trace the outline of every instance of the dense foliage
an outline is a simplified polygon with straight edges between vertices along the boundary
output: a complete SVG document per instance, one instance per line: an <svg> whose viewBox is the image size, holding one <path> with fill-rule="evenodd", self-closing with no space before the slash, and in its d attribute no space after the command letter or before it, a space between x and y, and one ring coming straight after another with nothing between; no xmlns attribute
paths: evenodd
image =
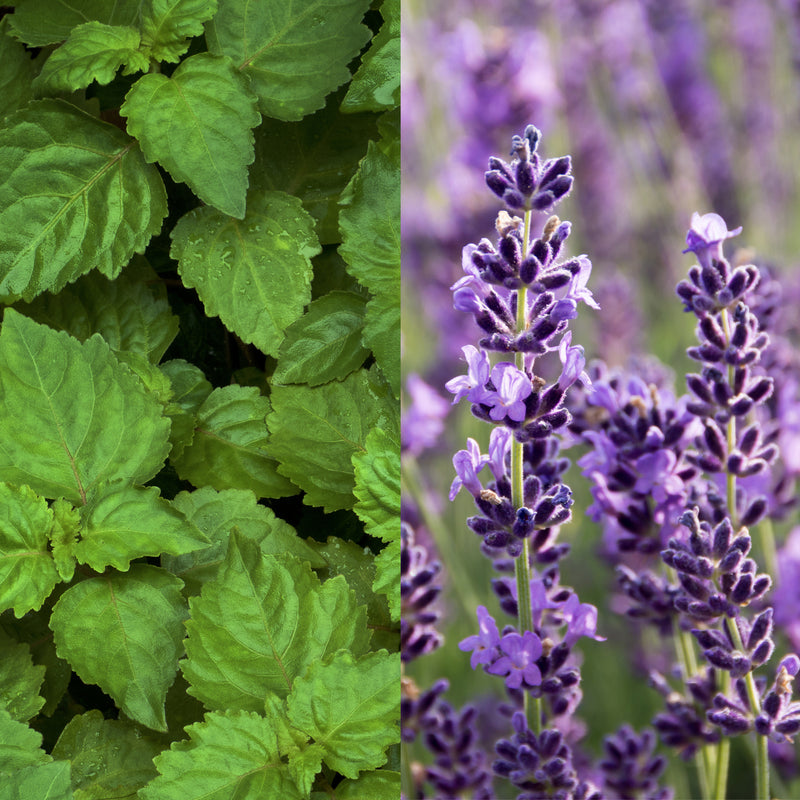
<svg viewBox="0 0 800 800"><path fill-rule="evenodd" d="M396 796L399 692L399 0L311 0L305 3L235 0L18 0L0 23L0 470L0 795L43 798L379 798Z"/></svg>

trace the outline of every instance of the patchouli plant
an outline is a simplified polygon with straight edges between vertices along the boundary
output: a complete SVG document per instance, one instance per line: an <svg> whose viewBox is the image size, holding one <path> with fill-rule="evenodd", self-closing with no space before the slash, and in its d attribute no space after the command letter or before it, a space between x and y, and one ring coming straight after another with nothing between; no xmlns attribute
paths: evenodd
<svg viewBox="0 0 800 800"><path fill-rule="evenodd" d="M22 0L4 8L0 24L0 633L0 796L27 798L280 798L396 796L399 701L399 2L153 0L141 2Z"/></svg>

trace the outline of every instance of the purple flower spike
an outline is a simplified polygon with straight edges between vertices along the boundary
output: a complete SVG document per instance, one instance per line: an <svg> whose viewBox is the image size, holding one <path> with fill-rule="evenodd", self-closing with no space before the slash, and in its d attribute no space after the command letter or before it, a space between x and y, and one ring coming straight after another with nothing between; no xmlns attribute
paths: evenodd
<svg viewBox="0 0 800 800"><path fill-rule="evenodd" d="M495 392L487 394L483 401L491 406L490 415L493 420L500 421L507 417L516 422L523 422L526 415L525 400L532 392L532 386L530 378L513 364L509 362L502 362L495 365L491 373L492 383L498 388Z"/></svg>
<svg viewBox="0 0 800 800"><path fill-rule="evenodd" d="M478 497L483 489L477 474L488 462L488 457L481 455L479 446L474 439L469 438L467 442L468 450L459 450L453 458L453 464L456 471L456 477L450 486L449 499L453 501L463 485L474 497Z"/></svg>
<svg viewBox="0 0 800 800"><path fill-rule="evenodd" d="M495 660L501 640L495 621L484 606L478 606L477 615L479 622L479 634L468 637L461 641L458 646L462 652L472 651L470 662L472 669L476 669L481 664L490 664Z"/></svg>
<svg viewBox="0 0 800 800"><path fill-rule="evenodd" d="M543 648L541 641L537 635L529 630L522 635L515 632L508 633L502 637L499 647L504 655L497 659L486 671L492 674L505 677L506 686L510 689L516 689L539 686L542 680L541 672L535 662L541 657Z"/></svg>
<svg viewBox="0 0 800 800"><path fill-rule="evenodd" d="M559 354L563 367L561 375L558 380L559 388L564 391L577 382L586 388L591 388L591 381L584 368L586 362L583 346L571 346L572 331L568 331L562 339L559 348Z"/></svg>
<svg viewBox="0 0 800 800"><path fill-rule="evenodd" d="M510 452L512 440L512 435L510 429L503 427L495 427L490 436L489 453L489 459L488 463L493 475L497 481L501 480L506 474L506 467L505 465L506 457Z"/></svg>
<svg viewBox="0 0 800 800"><path fill-rule="evenodd" d="M738 235L743 231L741 226L731 231L728 230L724 219L716 213L701 214L694 212L686 239L687 246L683 253L694 252L702 266L710 268L712 260L722 260L722 241Z"/></svg>
<svg viewBox="0 0 800 800"><path fill-rule="evenodd" d="M573 593L564 604L561 609L567 622L567 630L563 640L570 648L582 636L586 636L598 641L605 641L606 637L596 635L598 613L597 608L589 604L581 603L577 595Z"/></svg>
<svg viewBox="0 0 800 800"><path fill-rule="evenodd" d="M468 375L455 377L445 384L446 389L455 395L453 405L466 396L470 402L480 402L487 393L484 387L489 378L490 370L489 354L484 351L480 351L472 345L467 345L461 348L468 365Z"/></svg>

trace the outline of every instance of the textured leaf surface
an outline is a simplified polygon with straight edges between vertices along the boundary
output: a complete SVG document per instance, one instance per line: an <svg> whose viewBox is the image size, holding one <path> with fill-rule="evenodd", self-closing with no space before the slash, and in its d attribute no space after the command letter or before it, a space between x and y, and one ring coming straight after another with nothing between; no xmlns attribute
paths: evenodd
<svg viewBox="0 0 800 800"><path fill-rule="evenodd" d="M18 42L13 39L9 33L9 17L4 17L0 22L0 118L24 106L32 98L32 90L31 86L35 71L34 62L31 58L31 54Z"/></svg>
<svg viewBox="0 0 800 800"><path fill-rule="evenodd" d="M186 594L197 595L205 582L215 577L226 556L231 532L236 529L244 536L258 543L263 553L272 554L290 553L314 566L321 566L324 562L308 544L298 536L293 527L275 515L272 510L258 503L254 494L247 490L228 489L219 492L210 487L204 487L193 492L181 492L173 500L174 505L207 536L211 544L203 550L176 557L166 556L161 563L184 581Z"/></svg>
<svg viewBox="0 0 800 800"><path fill-rule="evenodd" d="M337 784L333 800L362 800L366 798L373 800L395 800L400 794L401 784L400 773L388 770L379 770L371 772L364 772L356 780L346 779Z"/></svg>
<svg viewBox="0 0 800 800"><path fill-rule="evenodd" d="M161 498L157 488L118 486L102 490L82 509L83 523L80 540L73 548L74 555L80 563L86 564L96 571L101 573L108 565L124 571L128 569L132 559L166 553L177 555L207 548L209 542L206 536L190 522L169 502Z"/></svg>
<svg viewBox="0 0 800 800"><path fill-rule="evenodd" d="M96 268L112 279L136 252L143 252L151 237L159 231L166 212L166 191L157 170L146 163L135 141L115 127L105 123L61 100L40 100L13 114L0 133L0 208L0 295L18 296L28 301L43 291L58 291L67 283Z"/></svg>
<svg viewBox="0 0 800 800"><path fill-rule="evenodd" d="M24 722L35 716L44 704L44 699L39 696L39 690L44 679L45 667L33 664L29 645L17 641L0 629L0 708L4 708L16 721Z"/></svg>
<svg viewBox="0 0 800 800"><path fill-rule="evenodd" d="M85 88L95 81L102 85L110 83L121 66L125 65L124 75L148 69L149 59L139 51L140 37L138 30L132 27L112 26L94 21L82 24L73 29L64 44L52 53L45 63L40 74L34 82L34 88L46 92L71 92Z"/></svg>
<svg viewBox="0 0 800 800"><path fill-rule="evenodd" d="M6 309L0 335L0 479L27 484L44 497L64 497L76 503L83 502L89 489L101 481L119 479L143 484L158 472L167 454L169 421L162 417L160 403L145 392L140 382L118 363L105 342L97 335L82 344L63 332L55 332L10 309Z"/></svg>
<svg viewBox="0 0 800 800"><path fill-rule="evenodd" d="M273 381L280 383L304 383L315 386L344 377L361 366L369 352L360 344L367 302L361 297L353 293L336 291L325 295L310 304L305 314L288 328L281 348L277 367L273 375Z"/></svg>
<svg viewBox="0 0 800 800"><path fill-rule="evenodd" d="M13 4L17 7L10 19L11 26L21 41L33 46L41 46L64 41L75 27L92 20L119 26L134 25L137 20L141 0L69 0L19 0Z"/></svg>
<svg viewBox="0 0 800 800"><path fill-rule="evenodd" d="M266 118L255 132L256 159L250 173L251 190L281 190L300 198L304 207L317 221L316 229L322 245L340 242L338 222L338 201L342 192L366 151L369 139L377 136L375 114L340 114L335 94L329 100L325 108L297 122L284 122Z"/></svg>
<svg viewBox="0 0 800 800"><path fill-rule="evenodd" d="M246 0L232 0L223 4L214 18L205 28L209 51L228 55L248 77L259 98L259 107L268 116L286 120L297 120L323 106L325 95L351 78L347 64L368 40L371 33L360 21L370 5L369 0L266 0L256 3Z"/></svg>
<svg viewBox="0 0 800 800"><path fill-rule="evenodd" d="M397 107L400 102L400 31L401 27L400 0L383 0L380 10L384 18L384 24L372 43L352 81L341 107L344 112L367 111L384 111Z"/></svg>
<svg viewBox="0 0 800 800"><path fill-rule="evenodd" d="M100 333L113 350L138 352L157 364L178 332L178 319L171 311L164 286L156 274L142 257L135 258L114 281L110 280L96 271L82 277L55 295L48 293L42 294L30 303L19 303L14 307L22 313L57 330L64 330L83 342L94 333Z"/></svg>
<svg viewBox="0 0 800 800"><path fill-rule="evenodd" d="M359 170L343 195L340 222L342 241L339 252L348 264L348 271L374 295L368 306L364 338L375 354L377 362L389 380L395 396L399 398L400 382L400 179L399 164L381 151L377 145L370 141L368 153L362 161Z"/></svg>
<svg viewBox="0 0 800 800"><path fill-rule="evenodd" d="M126 118L129 133L137 138L148 161L158 161L175 180L186 183L198 197L224 213L241 219L245 212L245 200L248 184L247 168L254 158L252 128L258 125L261 119L256 107L256 100L249 90L245 79L227 58L202 53L186 58L169 78L161 74L148 74L139 79L128 93L119 113Z"/></svg>
<svg viewBox="0 0 800 800"><path fill-rule="evenodd" d="M213 16L217 8L217 0L146 0L143 7L141 24L143 45L150 48L153 58L175 63L188 48L189 44L188 39L203 33L203 23Z"/></svg>
<svg viewBox="0 0 800 800"><path fill-rule="evenodd" d="M277 464L271 452L271 443L265 421L270 405L268 399L261 396L256 388L233 385L215 389L199 408L193 441L173 463L181 478L199 486L209 485L216 489L238 488L250 489L259 497L275 498L295 494L297 489L276 470Z"/></svg>
<svg viewBox="0 0 800 800"><path fill-rule="evenodd" d="M47 534L53 523L53 515L45 500L26 486L18 487L5 483L0 483L0 611L13 608L16 617L21 617L30 610L38 610L59 581L59 576L49 550Z"/></svg>
<svg viewBox="0 0 800 800"><path fill-rule="evenodd" d="M366 441L366 450L353 455L356 483L354 492L358 501L353 509L364 523L367 533L388 542L398 540L400 535L400 444L383 430L375 429L368 434Z"/></svg>
<svg viewBox="0 0 800 800"><path fill-rule="evenodd" d="M376 768L386 761L385 748L399 740L399 729L396 724L399 717L400 695L400 655L378 651L356 660L349 652L338 653L329 663L314 663L306 675L296 681L287 703L289 721L325 749L324 762L348 778L356 778L360 770Z"/></svg>
<svg viewBox="0 0 800 800"><path fill-rule="evenodd" d="M350 508L354 505L354 470L350 459L353 454L364 450L367 435L372 428L380 425L384 412L370 389L367 372L361 369L344 379L317 387L298 385L274 387L271 396L273 411L267 419L272 437L270 443L271 451L280 463L279 470L306 492L305 503L324 507L326 511Z"/></svg>
<svg viewBox="0 0 800 800"><path fill-rule="evenodd" d="M70 766L67 762L57 761L27 766L13 773L5 780L0 788L2 800L47 800L73 800L73 793L70 780Z"/></svg>
<svg viewBox="0 0 800 800"><path fill-rule="evenodd" d="M246 216L241 222L210 208L197 209L184 216L172 232L171 256L179 261L179 271L186 286L196 288L209 316L219 316L224 324L246 342L253 343L266 354L277 355L286 327L301 316L304 306L311 300L312 257L321 251L314 232L314 221L303 209L300 200L282 192L266 192L250 196Z"/></svg>
<svg viewBox="0 0 800 800"><path fill-rule="evenodd" d="M141 800L205 800L231 798L237 800L265 800L269 798L284 800L302 800L303 796L289 777L281 756L275 731L270 722L257 714L240 712L227 714L212 713L206 715L204 721L186 728L190 741L175 744L155 759L160 775L138 793Z"/></svg>
<svg viewBox="0 0 800 800"><path fill-rule="evenodd" d="M183 621L186 615L185 602L180 594L181 581L163 570L146 564L134 564L126 574L112 573L80 582L66 591L55 605L51 619L58 654L67 660L85 683L95 683L114 699L120 709L133 719L150 728L165 730L164 703L167 690L175 677L178 659L182 652Z"/></svg>
<svg viewBox="0 0 800 800"><path fill-rule="evenodd" d="M401 610L400 585L400 569L401 545L400 541L393 541L376 556L376 576L373 585L374 592L387 596L392 620L396 621L400 620Z"/></svg>
<svg viewBox="0 0 800 800"><path fill-rule="evenodd" d="M32 729L23 723L16 720L4 708L0 708L0 776L11 774L24 767L50 761L51 757L41 748L42 740L42 734Z"/></svg>
<svg viewBox="0 0 800 800"><path fill-rule="evenodd" d="M160 365L160 370L169 378L172 389L171 399L164 411L171 421L170 440L172 447L169 458L174 461L180 458L185 447L193 441L197 411L213 389L199 368L182 359L175 359Z"/></svg>
<svg viewBox="0 0 800 800"><path fill-rule="evenodd" d="M162 750L158 744L142 736L140 730L130 722L104 719L100 711L92 710L84 714L74 716L65 727L52 751L54 759L71 763L72 785L85 800L95 800L132 797L137 790L157 774L152 759Z"/></svg>
<svg viewBox="0 0 800 800"><path fill-rule="evenodd" d="M190 692L211 709L262 710L267 695L287 696L295 680L315 661L343 647L363 652L369 641L364 607L358 607L355 598L342 577L321 584L307 564L293 558L263 555L255 542L233 533L225 561L216 579L205 583L201 596L190 600L191 618L187 623L186 658L181 667L192 688Z"/></svg>

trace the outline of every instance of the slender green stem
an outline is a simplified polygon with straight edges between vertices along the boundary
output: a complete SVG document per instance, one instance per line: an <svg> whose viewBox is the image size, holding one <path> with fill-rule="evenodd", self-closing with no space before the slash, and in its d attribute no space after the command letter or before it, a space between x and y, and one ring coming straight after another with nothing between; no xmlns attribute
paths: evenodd
<svg viewBox="0 0 800 800"><path fill-rule="evenodd" d="M532 612L530 598L530 549L528 539L524 539L522 553L516 558L515 567L520 633L533 630ZM523 445L512 436L511 457L511 470L512 504L516 510L524 506L524 474ZM519 334L527 328L527 288L523 286L517 292L516 328ZM537 698L533 704L528 704L529 695L525 693L524 698L526 715L534 730L539 734L541 727L541 700ZM524 214L523 253L527 253L530 233L531 213L529 209ZM518 351L515 355L515 364L518 369L525 370L524 353Z"/></svg>

